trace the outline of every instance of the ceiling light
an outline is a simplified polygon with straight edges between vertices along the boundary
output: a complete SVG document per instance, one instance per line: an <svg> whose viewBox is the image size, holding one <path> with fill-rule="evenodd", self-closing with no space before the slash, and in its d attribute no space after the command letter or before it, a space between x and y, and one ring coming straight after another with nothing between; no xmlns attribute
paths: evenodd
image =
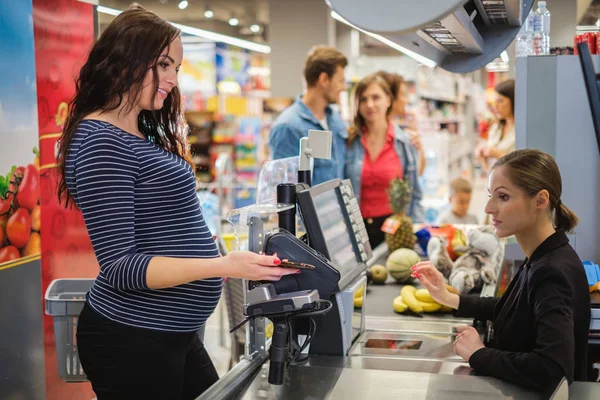
<svg viewBox="0 0 600 400"><path fill-rule="evenodd" d="M432 60L414 52L399 45L384 37L364 30L353 25L338 14L334 11L331 11L331 17L345 24L350 26L359 31L387 45L392 48L405 54L426 66L433 68L438 64Z"/></svg>
<svg viewBox="0 0 600 400"><path fill-rule="evenodd" d="M232 16L229 20L229 22L228 20L229 25L233 26L237 26L239 24L239 20L234 16Z"/></svg>
<svg viewBox="0 0 600 400"><path fill-rule="evenodd" d="M207 8L204 13L205 18L210 19L214 17L214 12L209 8Z"/></svg>
<svg viewBox="0 0 600 400"><path fill-rule="evenodd" d="M187 8L189 4L187 0L183 0L181 1L180 1L178 5L179 9L183 10L183 9Z"/></svg>
<svg viewBox="0 0 600 400"><path fill-rule="evenodd" d="M254 33L258 33L259 32L261 28L260 29L260 25L256 24L252 24L250 27L250 31Z"/></svg>
<svg viewBox="0 0 600 400"><path fill-rule="evenodd" d="M171 23L183 32L191 35L211 40L216 42L220 42L257 52L268 54L272 51L270 46L225 35L214 32L179 24ZM97 10L98 12L115 16L119 15L123 11L103 6L97 6Z"/></svg>

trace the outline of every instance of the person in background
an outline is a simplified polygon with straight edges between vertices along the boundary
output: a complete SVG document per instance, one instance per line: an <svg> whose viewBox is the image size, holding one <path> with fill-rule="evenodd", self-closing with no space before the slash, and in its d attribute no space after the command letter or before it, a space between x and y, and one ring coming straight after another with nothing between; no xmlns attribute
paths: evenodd
<svg viewBox="0 0 600 400"><path fill-rule="evenodd" d="M478 224L476 216L468 213L472 194L472 186L470 182L463 178L456 178L451 182L450 187L451 193L450 198L451 210L445 214L441 216L438 222L440 224Z"/></svg>
<svg viewBox="0 0 600 400"><path fill-rule="evenodd" d="M476 151L485 172L490 171L490 166L497 160L506 154L515 150L515 131L514 108L515 81L510 79L500 83L494 88L497 95L495 103L495 112L499 121L490 127L487 142Z"/></svg>
<svg viewBox="0 0 600 400"><path fill-rule="evenodd" d="M485 345L473 326L458 326L454 347L455 352L470 364L476 374L491 376L541 391L555 387L564 376L570 384L574 381L586 381L588 368L587 359L590 318L590 297L585 270L577 254L570 245L567 235L577 224L579 218L561 201L562 183L559 167L551 156L539 150L525 149L512 152L497 160L490 174L488 184L490 198L484 211L491 216L498 237L503 238L514 235L526 258L515 274L505 293L499 298L451 294L445 287L444 278L431 262L421 262L412 267L413 274L439 303L456 309L455 316L491 321L492 326Z"/></svg>
<svg viewBox="0 0 600 400"><path fill-rule="evenodd" d="M179 29L136 4L113 19L93 46L77 80L77 89L60 139L58 155L60 175L58 197L65 206L76 206L82 213L99 266L99 273L86 297L77 325L77 346L80 362L99 400L124 399L195 399L218 380L218 374L197 332L213 312L221 296L222 277L276 280L295 271L277 266L282 262L275 256L260 255L246 251L235 251L222 258L204 220L196 191L196 183L185 140L185 127L177 76L183 57L183 48Z"/></svg>
<svg viewBox="0 0 600 400"><path fill-rule="evenodd" d="M397 177L409 179L412 191L412 200L405 213L415 222L424 222L424 213L421 203L422 191L418 178L419 153L411 143L410 138L400 127L392 122L390 118L393 100L391 89L385 80L375 73L362 79L356 86L355 93L356 113L354 117L354 124L350 130L345 167L345 175L351 182L360 205L370 242L373 248L384 241L385 236L381 229L385 220L392 212L387 191L392 180Z"/></svg>
<svg viewBox="0 0 600 400"><path fill-rule="evenodd" d="M308 137L308 130L327 130L332 132L332 147L331 160L315 159L313 169L312 184L316 185L337 178L343 178L344 162L348 133L339 113L330 106L338 103L340 93L346 89L344 70L348 63L346 57L340 52L334 48L323 46L317 46L310 51L304 66L304 76L307 86L306 93L302 96L298 96L295 102L280 114L274 122L269 137L269 149L273 159L280 159L299 155L299 142L302 137Z"/></svg>
<svg viewBox="0 0 600 400"><path fill-rule="evenodd" d="M426 160L424 151L418 131L418 125L416 115L412 112L405 110L408 103L407 85L402 76L398 74L379 70L376 74L383 78L389 85L393 98L391 117L393 120L398 119L401 121L400 126L410 137L412 145L419 151L419 158L418 173L420 177L423 173L426 165Z"/></svg>

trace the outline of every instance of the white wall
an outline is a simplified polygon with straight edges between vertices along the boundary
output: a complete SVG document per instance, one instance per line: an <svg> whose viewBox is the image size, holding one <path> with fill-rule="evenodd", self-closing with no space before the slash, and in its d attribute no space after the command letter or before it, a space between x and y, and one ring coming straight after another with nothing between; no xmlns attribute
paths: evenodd
<svg viewBox="0 0 600 400"><path fill-rule="evenodd" d="M303 65L308 52L314 45L327 44L331 39L331 23L329 14L330 10L323 0L270 0L270 15L269 36L271 49L271 91L273 97L294 97L302 92L303 87L302 78Z"/></svg>

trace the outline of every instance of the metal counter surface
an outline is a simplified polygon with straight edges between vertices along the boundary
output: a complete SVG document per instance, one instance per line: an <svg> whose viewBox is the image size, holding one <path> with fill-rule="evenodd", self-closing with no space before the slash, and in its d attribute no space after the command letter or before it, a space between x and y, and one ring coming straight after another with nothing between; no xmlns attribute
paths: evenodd
<svg viewBox="0 0 600 400"><path fill-rule="evenodd" d="M204 400L219 398L223 400L238 399L248 400L257 399L322 400L384 398L434 399L549 399L555 388L549 387L547 393L540 393L490 377L472 375L472 369L449 362L440 363L443 367L454 368L453 373L437 371L428 372L401 371L386 369L386 362L395 360L379 359L367 360L361 357L310 356L308 363L298 366L290 366L283 385L277 386L268 384L268 362L258 367L255 360L245 360L228 373L237 376L227 379L227 375L197 399ZM570 400L595 400L600 398L600 383L575 382L568 389ZM567 398L564 392L556 395L555 400ZM410 360L414 364L418 364L421 360Z"/></svg>
<svg viewBox="0 0 600 400"><path fill-rule="evenodd" d="M287 399L291 400L397 398L426 399L504 399L509 398L524 399L539 399L541 394L493 378L464 375L450 375L401 371L358 369L323 365L327 362L321 362L320 366L310 365L291 367L283 385L275 386L268 383L268 366L264 365L259 373L246 390L240 393L237 398L246 400L257 399ZM338 360L342 357L330 357Z"/></svg>

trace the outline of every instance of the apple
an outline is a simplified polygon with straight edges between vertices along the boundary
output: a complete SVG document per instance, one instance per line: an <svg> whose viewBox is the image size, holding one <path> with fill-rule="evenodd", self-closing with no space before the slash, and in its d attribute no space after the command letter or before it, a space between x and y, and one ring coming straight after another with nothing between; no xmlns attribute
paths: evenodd
<svg viewBox="0 0 600 400"><path fill-rule="evenodd" d="M387 281L388 272L385 266L378 264L371 266L370 270L373 281L376 284L383 284Z"/></svg>

